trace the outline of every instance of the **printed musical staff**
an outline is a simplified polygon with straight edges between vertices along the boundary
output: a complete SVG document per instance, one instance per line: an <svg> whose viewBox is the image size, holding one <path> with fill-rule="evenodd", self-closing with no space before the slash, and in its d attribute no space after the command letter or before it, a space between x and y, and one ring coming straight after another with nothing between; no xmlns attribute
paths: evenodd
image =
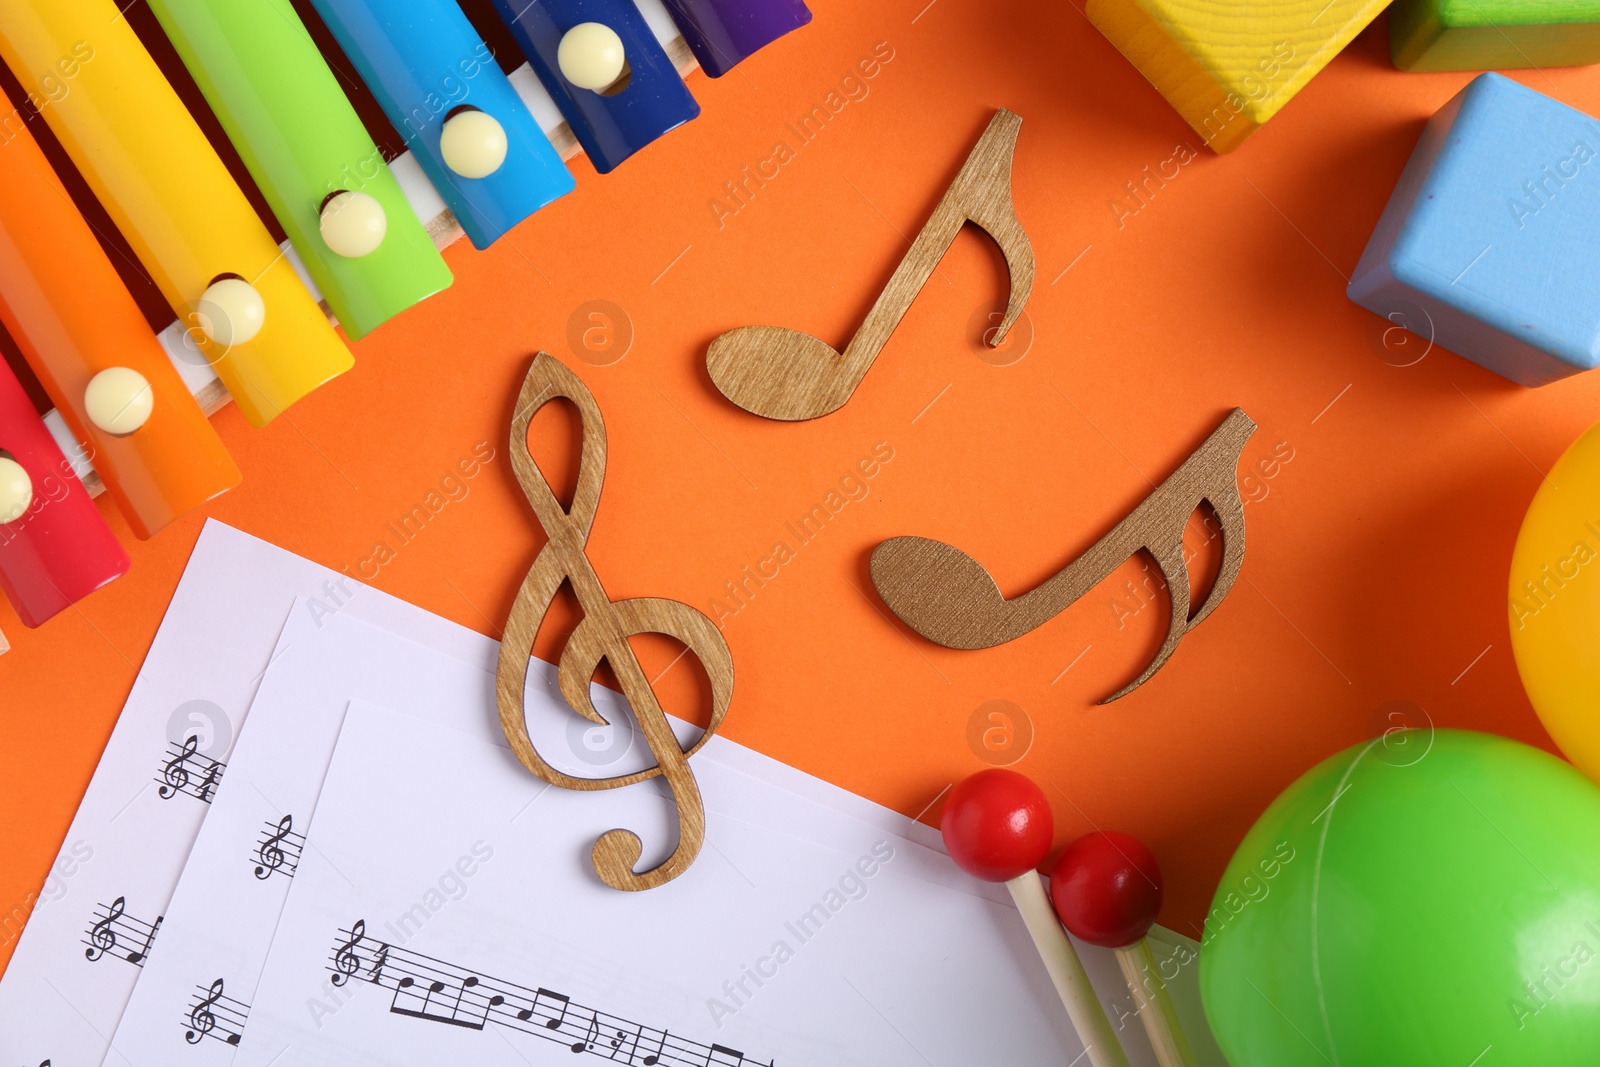
<svg viewBox="0 0 1600 1067"><path fill-rule="evenodd" d="M762 1064L747 1060L742 1052L717 1044L700 1043L574 1003L568 996L541 987L532 989L495 978L368 937L364 920L358 920L348 929L339 929L329 964L333 984L341 986L354 979L392 991L391 1014L482 1032L490 1025L565 1045L572 1053L585 1053L638 1067L773 1067L773 1060Z"/></svg>
<svg viewBox="0 0 1600 1067"><path fill-rule="evenodd" d="M183 743L169 742L166 755L155 779L160 785L158 795L163 799L171 799L180 794L188 795L209 804L219 783L226 764L198 752L199 740L197 735L191 735Z"/></svg>
<svg viewBox="0 0 1600 1067"><path fill-rule="evenodd" d="M275 823L268 819L262 834L262 838L257 844L254 857L258 862L253 871L257 879L266 880L274 874L282 873L287 877L293 877L303 850L305 835L293 832L293 816L287 814Z"/></svg>
<svg viewBox="0 0 1600 1067"><path fill-rule="evenodd" d="M110 954L142 968L163 919L160 915L151 924L125 914L125 897L118 896L110 905L97 905L83 943L88 946L85 952L85 959L94 962Z"/></svg>
<svg viewBox="0 0 1600 1067"><path fill-rule="evenodd" d="M250 1005L225 995L225 982L220 976L208 985L197 986L194 999L187 1012L185 1020L185 1041L192 1045L198 1044L206 1037L238 1047Z"/></svg>

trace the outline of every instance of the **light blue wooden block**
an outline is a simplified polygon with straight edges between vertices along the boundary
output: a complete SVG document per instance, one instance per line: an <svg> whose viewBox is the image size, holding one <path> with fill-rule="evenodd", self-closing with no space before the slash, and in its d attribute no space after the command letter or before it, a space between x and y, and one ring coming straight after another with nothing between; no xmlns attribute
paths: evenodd
<svg viewBox="0 0 1600 1067"><path fill-rule="evenodd" d="M1352 300L1422 337L1526 386L1539 386L1600 365L1600 124L1587 115L1493 72L1477 77L1430 120L1357 267L1347 292Z"/></svg>

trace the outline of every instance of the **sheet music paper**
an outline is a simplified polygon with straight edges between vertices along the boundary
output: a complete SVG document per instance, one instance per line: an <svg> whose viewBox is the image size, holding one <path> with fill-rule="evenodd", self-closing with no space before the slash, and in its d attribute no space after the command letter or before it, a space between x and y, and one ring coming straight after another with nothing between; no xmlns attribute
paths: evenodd
<svg viewBox="0 0 1600 1067"><path fill-rule="evenodd" d="M31 1067L49 1059L57 1067L98 1067L147 957L158 958L164 929L157 931L187 855L207 812L263 671L296 595L321 618L347 614L398 631L466 659L483 655L483 638L213 520L204 530L0 984L0 1062Z"/></svg>
<svg viewBox="0 0 1600 1067"><path fill-rule="evenodd" d="M630 1064L871 1065L1070 1064L1082 1050L1011 907L939 884L950 859L860 822L840 820L822 844L786 832L818 810L711 760L698 763L713 850L671 884L639 894L603 887L586 863L596 830L626 825L653 836L621 790L589 794L552 789L527 773L503 746L370 705L351 704L253 1007L238 1067L471 1063L483 1067L572 1062L574 1053ZM462 887L428 908L442 880Z"/></svg>
<svg viewBox="0 0 1600 1067"><path fill-rule="evenodd" d="M472 663L438 653L348 617L314 619L297 609L291 615L251 710L251 723L236 745L227 778L191 850L185 871L167 910L161 953L147 966L112 1042L112 1063L227 1062L232 1050L209 1045L191 1051L196 992L207 993L219 979L241 1016L237 1026L208 1032L241 1037L254 991L292 877L305 857L305 828L313 814L347 703L353 698L397 707L496 744L502 741L493 692L494 676ZM576 733L565 728L576 719L560 700L552 666L539 662L530 670L529 718L545 737L546 751L572 774L647 767L648 747L630 736L628 711L616 693L597 687L595 700L616 726L597 730L584 720ZM626 790L622 805L639 824L653 826L649 840L665 848L676 834L655 790ZM718 736L697 759L764 768L770 781L789 783L807 778L789 767L775 773L742 747ZM790 826L791 833L823 841L850 817L821 804L812 819ZM928 865L950 886L1004 900L1003 892L974 883L943 865ZM793 791L777 787L760 794L780 798L780 807L797 802ZM876 820L887 828L910 821L886 812ZM673 722L685 743L697 735L693 726ZM881 810L850 797L856 808ZM823 792L814 779L809 792Z"/></svg>
<svg viewBox="0 0 1600 1067"><path fill-rule="evenodd" d="M148 962L112 1040L111 1064L227 1063L233 1048L226 1040L196 1041L191 1016L216 981L239 1017L201 1032L214 1038L240 1035L283 900L304 856L305 832L350 697L420 708L493 704L493 677L478 666L393 638L402 650L377 666L365 658L370 647L387 635L347 616L313 617L297 599L251 707L251 719L235 745L226 773L191 849L183 875L167 907L160 949Z"/></svg>
<svg viewBox="0 0 1600 1067"><path fill-rule="evenodd" d="M252 693L268 662L289 653L295 637L271 644L296 595L304 596L300 629L319 637L358 617L400 632L473 669L493 670L498 644L213 521L206 528L58 860L30 925L0 985L0 1055L12 1062L99 1065L142 966L161 957L166 907L203 812L189 821L150 819L151 804L189 802L208 811L220 787ZM718 737L704 753L836 813L939 848L937 831ZM225 1045L230 1007L246 1003L225 986L207 1007L213 987L197 979L175 991L180 1040L193 1029L190 1011L219 1021L186 1045L188 1059L233 1049ZM303 839L303 826L282 827L263 818L249 828L248 869L266 868L265 881L279 883ZM1125 1032L1139 1029L1113 963L1089 951L1085 958L1102 994L1126 1020ZM563 769L591 774L617 750L615 737L584 722L577 743L588 755ZM383 635L363 651L376 671L393 670L392 660L415 655L415 645ZM1179 1006L1194 1028L1202 1025L1191 965L1177 979ZM281 827L283 864L263 863L259 848ZM534 731L541 748L555 752L563 738ZM1157 928L1155 939L1192 947L1192 943ZM1136 1063L1141 1061L1137 1034L1129 1040ZM990 891L958 877L970 893ZM170 1024L175 1007L167 1003L161 1013ZM596 701L610 715L607 692ZM104 924L120 898L122 912ZM627 764L604 764L605 773Z"/></svg>

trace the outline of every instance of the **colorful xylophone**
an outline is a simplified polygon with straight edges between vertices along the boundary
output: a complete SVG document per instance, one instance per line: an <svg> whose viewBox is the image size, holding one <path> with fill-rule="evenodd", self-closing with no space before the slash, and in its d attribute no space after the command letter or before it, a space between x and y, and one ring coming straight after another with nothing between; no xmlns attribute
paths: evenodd
<svg viewBox="0 0 1600 1067"><path fill-rule="evenodd" d="M205 415L231 398L257 428L354 363L333 325L355 340L452 283L440 251L463 234L480 250L575 186L563 161L582 149L603 174L700 112L682 77L698 65L714 78L812 18L799 0L491 0L528 62L508 76L456 0L308 0L407 147L391 160L376 146L291 0L149 0L149 5L289 240L279 246L114 0L0 0L0 56L27 92L27 106L0 117L0 319L57 410L41 418L9 367L0 366L0 583L26 625L37 625L126 571L129 562L90 500L103 486L142 539L241 480ZM29 129L41 117L176 315L173 325L155 335Z"/></svg>

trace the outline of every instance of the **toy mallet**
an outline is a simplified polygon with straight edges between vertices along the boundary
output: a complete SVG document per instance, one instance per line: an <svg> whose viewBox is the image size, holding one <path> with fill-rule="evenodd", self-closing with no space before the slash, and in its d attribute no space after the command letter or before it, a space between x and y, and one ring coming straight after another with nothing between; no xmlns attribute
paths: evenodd
<svg viewBox="0 0 1600 1067"><path fill-rule="evenodd" d="M953 788L944 807L941 829L948 852L962 869L981 880L1006 884L1086 1051L1091 1067L1127 1067L1128 1062L1073 947L1053 913L1038 869L1053 841L1053 819L1045 794L1030 779L1009 770L991 768L967 778Z"/></svg>
<svg viewBox="0 0 1600 1067"><path fill-rule="evenodd" d="M1160 1067L1195 1067L1196 1061L1176 1015L1171 997L1145 935L1158 916L1163 897L1163 883L1159 867L1148 847L1128 834L1100 831L1077 839L1061 854L1051 874L1050 894L1057 916L1073 934L1085 942L1113 949L1135 1002Z"/></svg>

